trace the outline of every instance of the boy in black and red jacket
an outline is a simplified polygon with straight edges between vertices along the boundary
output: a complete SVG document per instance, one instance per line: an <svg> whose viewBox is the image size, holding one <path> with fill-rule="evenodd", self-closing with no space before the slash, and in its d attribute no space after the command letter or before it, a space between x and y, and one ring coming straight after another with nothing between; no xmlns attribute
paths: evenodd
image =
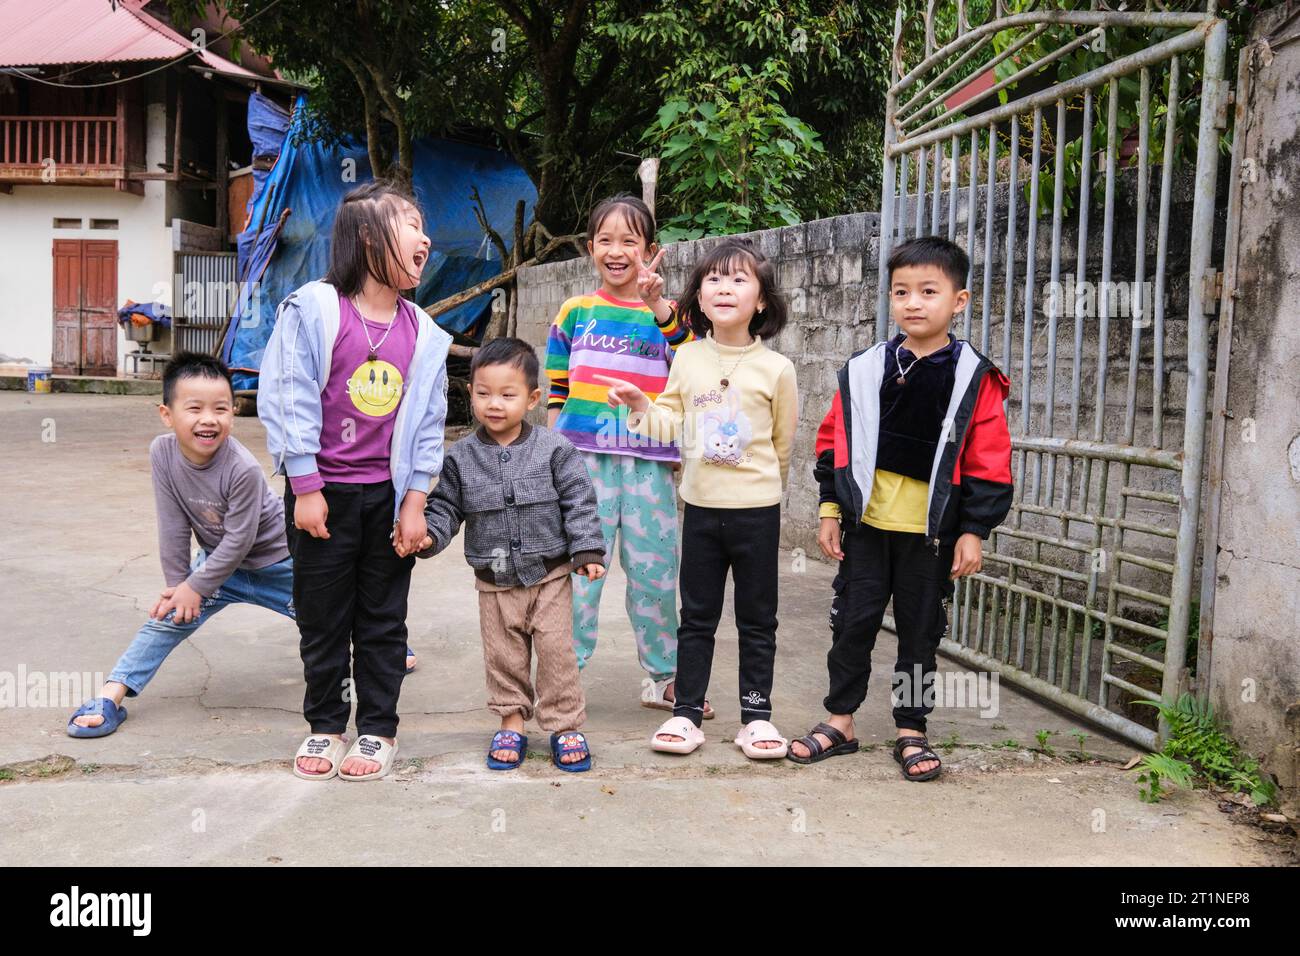
<svg viewBox="0 0 1300 956"><path fill-rule="evenodd" d="M891 315L902 333L852 356L838 374L839 388L817 435L815 476L821 486L819 543L824 554L840 561L831 610L832 644L828 657L830 691L823 704L831 716L790 746L790 759L803 764L858 750L852 716L866 697L873 645L890 597L900 645L893 680L893 713L898 735L893 753L908 781L930 780L940 773L940 762L924 736L933 701L937 648L948 627L947 610L954 579L981 570L981 541L1006 518L1012 499L1009 433L1003 405L1010 380L968 342L954 338L948 328L970 298L965 283L970 261L960 246L939 237L919 237L900 244L889 257Z"/></svg>

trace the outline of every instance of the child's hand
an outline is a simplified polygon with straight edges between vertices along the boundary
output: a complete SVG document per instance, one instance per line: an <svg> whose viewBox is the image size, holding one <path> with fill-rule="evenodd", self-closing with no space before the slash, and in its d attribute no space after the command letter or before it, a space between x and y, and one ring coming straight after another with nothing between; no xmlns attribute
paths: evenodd
<svg viewBox="0 0 1300 956"><path fill-rule="evenodd" d="M597 581L605 576L606 570L604 566L598 563L590 563L575 569L575 573L582 575L590 581Z"/></svg>
<svg viewBox="0 0 1300 956"><path fill-rule="evenodd" d="M426 534L418 548L419 551L425 551L433 547L433 541L432 537Z"/></svg>
<svg viewBox="0 0 1300 956"><path fill-rule="evenodd" d="M635 254L634 261L637 267L637 287L638 295L645 304L652 309L661 300L664 287L664 279L656 271L664 256L665 250L661 248L649 264L642 263L639 254Z"/></svg>
<svg viewBox="0 0 1300 956"><path fill-rule="evenodd" d="M954 550L953 564L950 573L950 578L954 579L972 574L982 570L982 543L980 537L973 533L967 533L960 536L957 541Z"/></svg>
<svg viewBox="0 0 1300 956"><path fill-rule="evenodd" d="M593 379L609 386L608 403L612 406L627 405L630 411L643 414L649 406L649 399L640 388L629 382L619 379L601 375L592 375Z"/></svg>
<svg viewBox="0 0 1300 956"><path fill-rule="evenodd" d="M820 521L818 536L818 543L825 557L843 561L844 555L840 546L841 536L841 524L840 519L831 517L822 517Z"/></svg>
<svg viewBox="0 0 1300 956"><path fill-rule="evenodd" d="M163 597L151 612L151 617L161 620L170 612L174 610L173 623L182 624L197 620L201 611L202 596L192 589L186 581L175 587L166 590ZM171 592L169 597L166 592Z"/></svg>
<svg viewBox="0 0 1300 956"><path fill-rule="evenodd" d="M394 548L399 556L405 557L419 550L418 543L428 536L427 521L424 514L425 495L414 492L408 492L400 508L398 520L394 528L393 537Z"/></svg>
<svg viewBox="0 0 1300 956"><path fill-rule="evenodd" d="M169 587L162 590L159 598L151 608L148 615L152 619L156 619L160 618L159 610L174 594L177 588L173 587Z"/></svg>
<svg viewBox="0 0 1300 956"><path fill-rule="evenodd" d="M294 508L294 527L307 532L314 538L328 539L330 535L326 527L326 521L328 514L328 506L322 492L318 490L296 497Z"/></svg>

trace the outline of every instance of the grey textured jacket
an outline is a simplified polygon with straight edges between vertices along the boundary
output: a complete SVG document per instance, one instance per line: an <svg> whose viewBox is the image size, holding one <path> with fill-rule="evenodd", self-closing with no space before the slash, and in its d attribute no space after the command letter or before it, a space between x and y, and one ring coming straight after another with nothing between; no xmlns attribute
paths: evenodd
<svg viewBox="0 0 1300 956"><path fill-rule="evenodd" d="M448 448L440 479L427 501L425 515L433 546L417 556L429 557L445 549L465 522L465 558L482 580L505 587L534 585L560 564L605 563L605 548L594 486L578 450L557 432L523 423L519 438L503 448L481 428Z"/></svg>

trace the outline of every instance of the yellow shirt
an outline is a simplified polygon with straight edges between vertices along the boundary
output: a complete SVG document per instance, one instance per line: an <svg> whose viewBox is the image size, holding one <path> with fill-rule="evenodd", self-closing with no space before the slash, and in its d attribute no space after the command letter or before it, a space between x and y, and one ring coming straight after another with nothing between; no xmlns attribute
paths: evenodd
<svg viewBox="0 0 1300 956"><path fill-rule="evenodd" d="M928 483L881 469L876 469L870 498L861 522L883 530L925 534L927 530L927 513ZM819 506L819 517L841 518L840 506L833 502L825 502Z"/></svg>
<svg viewBox="0 0 1300 956"><path fill-rule="evenodd" d="M642 415L628 415L628 432L680 442L683 468L680 492L682 499L692 505L717 508L762 507L780 503L785 484L797 418L797 394L794 364L786 357L766 347L758 336L747 348L719 345L711 337L686 343L677 349L664 390Z"/></svg>

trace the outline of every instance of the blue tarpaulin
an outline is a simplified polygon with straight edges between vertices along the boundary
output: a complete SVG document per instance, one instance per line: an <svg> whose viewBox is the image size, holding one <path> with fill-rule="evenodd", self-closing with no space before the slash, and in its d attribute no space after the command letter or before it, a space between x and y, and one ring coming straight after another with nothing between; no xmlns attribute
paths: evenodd
<svg viewBox="0 0 1300 956"><path fill-rule="evenodd" d="M299 96L291 121L250 98L249 127L256 155L280 153L274 167L254 189L246 228L238 238L238 273L242 287L223 346L223 358L235 371L236 389L255 389L263 351L272 329L277 305L291 290L326 273L334 214L344 194L372 176L365 143L354 138L329 146L308 142L294 144L296 129L305 112L305 97ZM536 199L536 190L525 171L503 152L440 139L421 139L414 143L413 187L424 217L424 228L431 241L430 255L414 300L424 307L501 273L501 264L475 218L471 193L476 186L491 225L508 243L513 234L514 207L519 198L526 201L525 222ZM441 327L478 338L492 298L486 293L438 317ZM277 121L287 130L275 144Z"/></svg>

